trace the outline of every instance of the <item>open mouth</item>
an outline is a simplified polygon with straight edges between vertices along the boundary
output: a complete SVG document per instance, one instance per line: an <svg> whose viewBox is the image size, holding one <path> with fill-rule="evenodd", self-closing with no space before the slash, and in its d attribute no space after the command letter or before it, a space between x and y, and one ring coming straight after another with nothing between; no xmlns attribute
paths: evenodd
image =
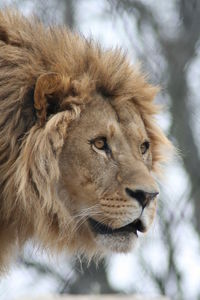
<svg viewBox="0 0 200 300"><path fill-rule="evenodd" d="M133 233L137 236L138 235L137 232L143 232L145 231L145 227L140 219L137 219L125 226L115 229L114 229L91 218L88 219L90 226L95 233L102 234L107 234L122 233L126 234L127 233Z"/></svg>

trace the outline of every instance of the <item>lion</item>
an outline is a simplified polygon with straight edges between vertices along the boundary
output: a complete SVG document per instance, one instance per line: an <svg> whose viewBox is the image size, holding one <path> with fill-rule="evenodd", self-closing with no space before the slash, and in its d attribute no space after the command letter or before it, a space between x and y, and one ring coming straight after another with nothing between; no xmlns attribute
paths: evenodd
<svg viewBox="0 0 200 300"><path fill-rule="evenodd" d="M28 19L16 11L2 10L0 14L0 186L1 193L0 204L0 271L6 269L10 262L29 240L43 248L58 251L64 250L87 257L101 257L113 252L129 252L138 239L138 232L147 232L155 216L159 190L155 177L173 146L156 123L155 118L160 108L153 102L159 88L150 84L140 68L132 66L127 57L118 49L105 50L92 40L88 40L64 27L46 27L34 17Z"/></svg>

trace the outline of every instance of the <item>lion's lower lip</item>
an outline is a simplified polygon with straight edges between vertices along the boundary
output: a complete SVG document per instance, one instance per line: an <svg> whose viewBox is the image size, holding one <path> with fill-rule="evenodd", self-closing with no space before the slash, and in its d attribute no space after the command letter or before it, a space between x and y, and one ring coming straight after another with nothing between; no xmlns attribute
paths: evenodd
<svg viewBox="0 0 200 300"><path fill-rule="evenodd" d="M141 221L141 220L138 219L131 223L127 225L116 229L112 229L112 228L97 221L91 218L88 219L88 220L91 227L93 231L99 234L106 234L125 233L134 233L137 237L137 231L139 231L143 232L145 228L144 227Z"/></svg>

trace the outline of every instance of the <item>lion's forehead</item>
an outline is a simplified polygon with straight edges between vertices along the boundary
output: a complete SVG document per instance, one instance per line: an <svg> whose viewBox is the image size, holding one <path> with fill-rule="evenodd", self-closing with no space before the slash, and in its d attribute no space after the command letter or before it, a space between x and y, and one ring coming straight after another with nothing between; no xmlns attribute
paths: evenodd
<svg viewBox="0 0 200 300"><path fill-rule="evenodd" d="M143 140L147 139L147 132L143 121L139 111L136 108L133 103L127 103L129 104L122 105L119 107L115 108L116 112L118 116L119 124L119 126L124 135L128 140L129 142L140 141L142 142Z"/></svg>
<svg viewBox="0 0 200 300"><path fill-rule="evenodd" d="M129 138L132 137L134 140L134 137L138 139L144 139L147 135L144 123L138 110L135 106L133 102L128 101L119 105L115 105L115 103L101 97L98 97L88 104L89 109L86 110L85 116L82 117L86 120L89 125L94 125L89 128L92 131L99 131L99 134L107 133L111 137L118 135L122 133Z"/></svg>
<svg viewBox="0 0 200 300"><path fill-rule="evenodd" d="M114 106L120 121L120 123L122 123L124 127L129 128L135 129L139 129L145 133L146 133L144 122L143 122L140 111L135 105L132 101L125 101L127 102L123 103L119 106L120 105Z"/></svg>

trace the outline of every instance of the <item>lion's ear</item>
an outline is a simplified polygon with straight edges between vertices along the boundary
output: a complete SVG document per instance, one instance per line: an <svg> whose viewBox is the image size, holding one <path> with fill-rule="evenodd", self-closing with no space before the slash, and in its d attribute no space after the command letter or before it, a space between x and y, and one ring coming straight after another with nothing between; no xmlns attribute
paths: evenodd
<svg viewBox="0 0 200 300"><path fill-rule="evenodd" d="M69 77L65 77L60 74L56 73L47 73L39 76L36 83L34 94L34 106L36 110L40 125L43 126L45 123L48 114L56 113L59 109L60 105L60 102L63 97L68 94L71 86L71 82Z"/></svg>

